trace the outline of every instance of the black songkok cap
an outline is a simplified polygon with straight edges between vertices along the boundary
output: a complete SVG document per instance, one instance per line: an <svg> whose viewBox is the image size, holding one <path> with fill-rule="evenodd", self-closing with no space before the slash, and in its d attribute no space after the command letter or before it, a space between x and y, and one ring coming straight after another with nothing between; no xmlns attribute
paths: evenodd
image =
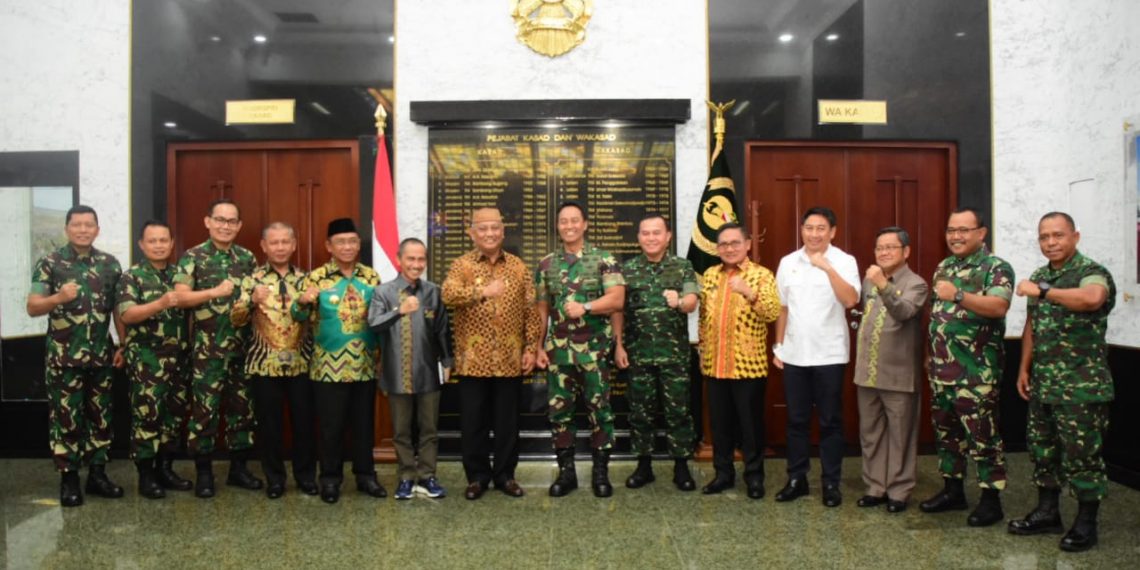
<svg viewBox="0 0 1140 570"><path fill-rule="evenodd" d="M334 235L345 233L355 233L357 232L354 220L350 218L340 218L331 221L328 226L327 237L331 237Z"/></svg>

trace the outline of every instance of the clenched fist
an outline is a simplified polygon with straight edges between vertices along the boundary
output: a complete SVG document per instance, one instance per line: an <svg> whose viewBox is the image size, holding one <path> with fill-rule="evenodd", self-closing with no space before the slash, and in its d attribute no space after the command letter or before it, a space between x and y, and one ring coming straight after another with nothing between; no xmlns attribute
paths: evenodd
<svg viewBox="0 0 1140 570"><path fill-rule="evenodd" d="M214 298L222 298L230 296L234 289L234 284L230 279L225 279L212 289Z"/></svg>
<svg viewBox="0 0 1140 570"><path fill-rule="evenodd" d="M669 308L677 308L680 299L678 291L673 290L664 290L663 295Z"/></svg>
<svg viewBox="0 0 1140 570"><path fill-rule="evenodd" d="M417 311L420 307L420 303L417 297L413 296L408 296L403 299L399 307L399 314L404 315Z"/></svg>
<svg viewBox="0 0 1140 570"><path fill-rule="evenodd" d="M494 279L484 287L482 294L484 298L493 299L491 298L496 298L504 294L505 290L505 285L502 279Z"/></svg>
<svg viewBox="0 0 1140 570"><path fill-rule="evenodd" d="M73 282L69 282L60 287L58 294L62 303L67 303L72 301L78 297L79 287L77 283Z"/></svg>
<svg viewBox="0 0 1140 570"><path fill-rule="evenodd" d="M259 305L266 301L270 294L269 288L263 285L258 285L254 287L251 297L252 302Z"/></svg>

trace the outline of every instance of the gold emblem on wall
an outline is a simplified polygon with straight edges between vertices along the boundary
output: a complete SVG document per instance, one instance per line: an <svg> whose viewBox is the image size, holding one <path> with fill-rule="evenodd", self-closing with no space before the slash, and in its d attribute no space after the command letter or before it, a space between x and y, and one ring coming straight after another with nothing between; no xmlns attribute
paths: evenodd
<svg viewBox="0 0 1140 570"><path fill-rule="evenodd" d="M514 0L512 16L516 23L518 40L538 53L551 57L555 57L566 53L583 42L585 38L585 28L592 15L593 7L593 0Z"/></svg>

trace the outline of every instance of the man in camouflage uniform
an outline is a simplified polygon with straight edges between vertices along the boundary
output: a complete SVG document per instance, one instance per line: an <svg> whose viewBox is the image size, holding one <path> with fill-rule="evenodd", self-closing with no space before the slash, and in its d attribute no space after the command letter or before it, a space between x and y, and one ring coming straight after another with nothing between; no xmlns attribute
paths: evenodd
<svg viewBox="0 0 1140 570"><path fill-rule="evenodd" d="M1013 293L1014 272L1008 263L989 252L984 243L987 229L981 214L968 207L951 213L946 230L946 240L952 255L940 263L933 277L933 294L929 336L929 373L933 390L932 417L944 489L920 505L921 511L929 513L968 509L964 493L967 449L975 462L982 494L978 506L967 518L969 526L989 526L1004 518L999 493L1006 485L1005 459L997 422L999 387L1004 361L1005 316Z"/></svg>
<svg viewBox="0 0 1140 570"><path fill-rule="evenodd" d="M266 256L266 263L242 280L240 297L231 310L231 320L236 327L251 325L251 338L245 361L245 371L250 379L256 405L256 433L263 471L266 477L266 496L271 499L280 498L285 492L284 437L284 406L288 402L292 432L292 465L295 482L306 495L317 495L316 469L315 418L312 387L308 374L311 339L305 322L293 319L290 308L294 299L299 298L306 273L291 263L297 244L294 228L282 222L273 222L263 229L260 245Z"/></svg>
<svg viewBox="0 0 1140 570"><path fill-rule="evenodd" d="M1076 251L1080 236L1070 215L1060 212L1049 212L1039 222L1039 245L1049 263L1036 270L1029 279L1018 284L1017 294L1028 298L1028 316L1023 334L1022 351L1017 387L1021 397L1029 402L1027 441L1035 467L1033 478L1039 494L1038 506L1022 519L1009 521L1009 532L1023 535L1063 531L1059 506L1060 487L1066 483L1080 504L1076 520L1059 545L1065 551L1084 551L1097 544L1097 513L1100 502L1107 494L1107 476L1101 449L1109 418L1109 406L1114 396L1113 380L1107 362L1106 321L1115 304L1116 288L1109 270Z"/></svg>
<svg viewBox="0 0 1140 570"><path fill-rule="evenodd" d="M655 480L652 468L652 457L654 434L653 421L660 395L668 429L666 435L670 454L674 459L674 485L682 491L690 491L696 488L687 463L692 454L695 437L692 417L689 412L690 384L690 349L688 341L687 315L696 309L700 290L695 273L689 260L667 253L672 237L665 219L659 215L648 215L639 222L638 241L643 253L626 262L621 269L626 283L626 305L624 311L614 312L611 318L615 334L615 362L621 370L632 366L627 397L630 408L631 446L638 458L638 467L625 483L628 488L639 488Z"/></svg>
<svg viewBox="0 0 1140 570"><path fill-rule="evenodd" d="M68 244L40 259L35 266L26 305L28 316L49 315L46 342L45 380L49 409L49 439L56 468L61 474L60 501L63 506L80 506L83 502L78 471L84 461L90 466L86 489L88 493L110 498L121 498L124 490L108 479L105 472L111 440L112 404L112 365L121 366L121 350L115 351L109 333L115 298L115 286L121 274L121 266L114 256L92 247L99 230L97 213L88 206L78 205L66 213L65 228Z"/></svg>
<svg viewBox="0 0 1140 570"><path fill-rule="evenodd" d="M613 494L608 477L608 461L613 438L613 417L609 402L610 353L613 336L609 315L622 309L624 298L624 283L617 260L609 253L595 248L584 240L588 224L585 209L577 202L564 202L557 209L557 227L564 249L549 254L541 260L535 274L536 298L540 321L545 323L550 316L550 327L536 361L539 368L548 368L549 413L560 474L549 489L550 496L561 497L578 487L574 462L575 438L574 410L579 395L584 401L592 428L590 443L593 453L592 485L595 496L607 497Z"/></svg>
<svg viewBox="0 0 1140 570"><path fill-rule="evenodd" d="M226 484L253 490L261 489L262 483L245 466L253 444L253 412L248 383L243 370L246 333L232 324L230 317L231 307L239 292L237 286L255 268L255 258L249 250L234 243L241 224L239 209L233 202L225 198L213 201L203 222L210 233L207 241L186 251L179 263L179 272L175 277L175 289L179 294L180 305L192 310L193 337L191 363L193 400L188 442L189 451L195 458L197 477L194 494L201 499L215 496L211 457L216 448L221 414L226 416L225 444L232 460Z"/></svg>
<svg viewBox="0 0 1140 570"><path fill-rule="evenodd" d="M180 450L186 414L189 407L186 371L188 339L185 312L178 308L178 293L174 292L173 278L178 269L168 261L174 247L169 225L150 219L143 224L138 245L146 258L123 274L119 282L117 312L126 329L124 354L129 378L132 416L131 458L137 463L139 495L153 499L164 498L166 489L187 491L193 484L173 471L172 455Z"/></svg>

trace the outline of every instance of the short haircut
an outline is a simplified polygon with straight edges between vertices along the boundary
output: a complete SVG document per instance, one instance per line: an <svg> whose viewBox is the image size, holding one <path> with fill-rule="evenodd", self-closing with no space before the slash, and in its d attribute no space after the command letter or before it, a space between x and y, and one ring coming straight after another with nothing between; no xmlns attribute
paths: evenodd
<svg viewBox="0 0 1140 570"><path fill-rule="evenodd" d="M973 207L967 206L965 207L961 207L952 211L950 215L965 213L972 213L976 220L977 227L982 228L988 227L984 216L979 210Z"/></svg>
<svg viewBox="0 0 1140 570"><path fill-rule="evenodd" d="M165 228L172 234L171 228L166 222L154 219L148 219L142 223L137 239L142 240L148 227L161 227Z"/></svg>
<svg viewBox="0 0 1140 570"><path fill-rule="evenodd" d="M639 230L642 223L649 220L660 219L664 224L667 231L671 231L668 220L662 215L658 213L648 213L643 216L639 219L637 226Z"/></svg>
<svg viewBox="0 0 1140 570"><path fill-rule="evenodd" d="M1071 230L1075 232L1077 231L1074 219L1068 213L1057 211L1052 211L1043 215L1039 220L1039 224L1048 219L1061 217L1069 224Z"/></svg>
<svg viewBox="0 0 1140 570"><path fill-rule="evenodd" d="M266 239L269 230L279 230L284 229L290 232L291 237L296 238L296 232L292 225L285 222L275 221L265 226L261 233L261 238Z"/></svg>
<svg viewBox="0 0 1140 570"><path fill-rule="evenodd" d="M888 226L879 230L876 236L876 242L878 237L887 234L895 234L903 247L909 247L911 243L909 233L904 229L898 226Z"/></svg>
<svg viewBox="0 0 1140 570"><path fill-rule="evenodd" d="M86 214L90 214L94 216L97 227L98 225L98 216L96 212L92 207L85 205L77 205L72 207L66 212L65 225L69 224L71 219L75 215Z"/></svg>
<svg viewBox="0 0 1140 570"><path fill-rule="evenodd" d="M749 240L750 236L748 230L738 223L732 222L728 222L719 227L716 234L718 242L720 237L725 231L732 230L739 230L741 233L744 240Z"/></svg>
<svg viewBox="0 0 1140 570"><path fill-rule="evenodd" d="M211 202L208 206L207 217L212 217L214 213L216 206L225 204L232 205L238 212L238 218L240 219L241 215L240 213L240 209L234 201L228 198L219 198Z"/></svg>
<svg viewBox="0 0 1140 570"><path fill-rule="evenodd" d="M588 215L584 207L581 203L573 200L568 200L560 203L556 211L556 218L560 215L563 210L569 207L577 208L580 212L584 221L588 221Z"/></svg>
<svg viewBox="0 0 1140 570"><path fill-rule="evenodd" d="M425 248L426 252L426 244L421 240L414 237L406 238L399 243L397 254L399 256L403 256L406 246L410 244L417 244Z"/></svg>
<svg viewBox="0 0 1140 570"><path fill-rule="evenodd" d="M823 217L827 220L830 227L837 227L837 219L834 211L829 208L821 206L816 206L808 209L803 215L801 220L801 224L806 223L808 218L814 215Z"/></svg>

